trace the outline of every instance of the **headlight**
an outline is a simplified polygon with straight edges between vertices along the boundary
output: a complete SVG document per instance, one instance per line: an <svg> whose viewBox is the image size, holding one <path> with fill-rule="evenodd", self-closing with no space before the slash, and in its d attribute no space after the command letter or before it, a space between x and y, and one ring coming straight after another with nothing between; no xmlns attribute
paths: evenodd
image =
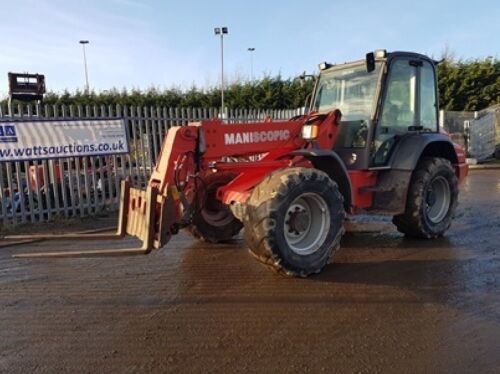
<svg viewBox="0 0 500 374"><path fill-rule="evenodd" d="M313 140L317 138L318 134L318 125L310 124L312 125L303 125L302 130L302 138L305 140Z"/></svg>
<svg viewBox="0 0 500 374"><path fill-rule="evenodd" d="M319 69L321 70L325 70L333 66L333 65L327 62L323 62L319 64Z"/></svg>
<svg viewBox="0 0 500 374"><path fill-rule="evenodd" d="M375 58L385 58L387 55L387 51L384 49L378 49L374 51L374 54Z"/></svg>

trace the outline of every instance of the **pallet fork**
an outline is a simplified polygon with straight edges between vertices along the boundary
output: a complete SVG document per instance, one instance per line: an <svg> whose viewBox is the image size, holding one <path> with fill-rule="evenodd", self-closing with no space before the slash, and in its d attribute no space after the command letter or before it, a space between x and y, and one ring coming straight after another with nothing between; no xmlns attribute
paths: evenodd
<svg viewBox="0 0 500 374"><path fill-rule="evenodd" d="M170 238L174 228L175 206L178 195L175 189L169 189L170 193L166 196L159 194L156 187L148 186L146 190L131 188L129 179L121 182L121 188L119 218L117 230L114 234L105 233L83 234L65 234L61 235L53 234L15 235L5 236L7 240L31 241L50 240L109 240L122 239L127 235L135 237L142 241L142 246L133 248L111 249L98 249L90 250L23 253L12 255L16 258L67 257L98 256L102 255L106 256L121 255L148 254L154 249L158 249L164 246Z"/></svg>

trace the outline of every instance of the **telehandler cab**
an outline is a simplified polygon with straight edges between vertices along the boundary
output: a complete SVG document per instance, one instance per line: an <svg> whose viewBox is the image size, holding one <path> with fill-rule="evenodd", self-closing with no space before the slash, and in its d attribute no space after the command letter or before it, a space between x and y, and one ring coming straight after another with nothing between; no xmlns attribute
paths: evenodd
<svg viewBox="0 0 500 374"><path fill-rule="evenodd" d="M320 272L340 245L346 214L368 213L390 215L398 230L408 236L430 239L442 236L450 226L457 203L458 185L468 174L464 151L438 128L438 97L435 63L428 57L415 53L378 50L367 54L364 60L339 65L321 64L308 114L295 117L287 121L267 121L258 123L226 124L218 120L209 120L169 129L146 191L131 187L128 181L122 182L120 217L117 238L127 234L136 236L144 242L142 248L92 251L85 254L148 253L153 249L162 247L183 227L196 237L209 242L227 241L244 229L244 238L252 254L260 261L283 274L303 277ZM40 255L47 256L72 255L76 252L53 252ZM104 239L110 236L100 234L86 237L90 239ZM59 239L74 237L62 235Z"/></svg>

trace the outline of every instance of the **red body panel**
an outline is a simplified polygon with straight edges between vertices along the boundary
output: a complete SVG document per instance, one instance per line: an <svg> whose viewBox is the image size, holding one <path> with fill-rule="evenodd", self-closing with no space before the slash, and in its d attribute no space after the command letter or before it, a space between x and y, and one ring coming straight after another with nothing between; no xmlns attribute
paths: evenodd
<svg viewBox="0 0 500 374"><path fill-rule="evenodd" d="M377 173L373 171L350 170L348 173L351 181L353 202L353 208L367 208L372 206L373 200L373 193L369 191L364 191L364 188L368 187L372 187L376 185L377 177Z"/></svg>
<svg viewBox="0 0 500 374"><path fill-rule="evenodd" d="M159 188L160 193L165 194L169 186L179 185L179 175L188 175L195 172L194 167L200 171L212 169L223 171L232 171L238 176L225 186L219 188L217 195L220 200L226 204L246 202L253 188L267 175L279 169L296 166L313 167L311 163L302 157L289 155L294 150L307 147L308 143L300 135L303 123L319 125L319 133L315 145L321 149L332 149L335 143L340 114L336 111L325 116L311 115L300 120L257 123L233 124L225 124L217 120L205 121L171 129L167 133L158 162L153 171L150 184ZM376 173L367 171L349 171L352 187L353 205L360 208L369 207L372 203L372 192L362 192L363 187L373 186L376 182ZM205 149L201 162L194 166L194 154L200 140L204 142ZM255 155L259 160L233 161L226 158L246 157Z"/></svg>
<svg viewBox="0 0 500 374"><path fill-rule="evenodd" d="M337 110L325 116L312 115L299 121L286 121L259 123L252 123L240 125L225 125L218 121L203 122L203 126L207 148L204 158L209 161L225 156L240 156L260 153L264 154L259 161L245 162L233 162L225 163L217 162L215 168L219 170L231 170L239 173L238 177L225 186L219 188L218 195L219 199L226 204L230 204L234 202L244 203L248 198L252 190L265 176L274 171L282 168L295 166L312 167L310 163L301 157L291 157L290 152L307 146L307 142L302 139L300 132L305 122L320 125L316 146L323 149L332 149L335 143L337 130L340 119L340 114ZM262 139L261 133L264 133L265 139ZM257 137L252 136L257 133ZM271 134L271 138L267 134Z"/></svg>
<svg viewBox="0 0 500 374"><path fill-rule="evenodd" d="M257 123L235 124L224 124L219 121L203 121L202 125L206 147L206 151L203 158L207 161L220 159L224 157L231 157L265 153L277 149L290 151L299 148L305 144L300 136L300 132L302 127L302 121L286 121Z"/></svg>
<svg viewBox="0 0 500 374"><path fill-rule="evenodd" d="M182 166L181 162L184 155L193 154L196 150L199 128L196 124L192 124L184 127L173 127L168 131L163 143L161 152L158 157L158 161L154 168L149 184L159 189L160 194L165 194L169 185L174 185L175 175L176 170Z"/></svg>
<svg viewBox="0 0 500 374"><path fill-rule="evenodd" d="M221 171L232 171L236 176L231 182L219 188L216 197L226 204L246 202L255 186L271 173L282 168L299 166L304 167L314 167L311 163L303 157L290 155L292 151L313 146L323 149L333 149L336 140L340 114L337 110L326 115L311 115L297 120L238 124L225 124L218 120L213 120L190 124L184 127L175 127L169 130L163 144L158 163L155 167L149 185L158 187L161 194L166 194L170 186L188 188L196 173L204 174L210 170ZM365 170L349 170L348 175L350 180L352 200L351 213L355 213L357 208L370 208L373 204L373 193L369 188L377 184L377 172ZM458 179L461 183L466 177L468 170L463 149L455 145L458 162L455 166ZM318 139L310 143L301 137L301 132L303 125L319 125ZM196 153L201 146L201 154Z"/></svg>
<svg viewBox="0 0 500 374"><path fill-rule="evenodd" d="M458 162L455 166L456 173L458 180L460 184L464 181L468 173L469 168L466 162L466 154L463 148L459 145L455 143L453 144L454 146L455 152L457 156Z"/></svg>
<svg viewBox="0 0 500 374"><path fill-rule="evenodd" d="M220 200L226 204L230 204L234 202L242 203L246 202L255 186L263 180L265 176L274 171L288 166L285 164L276 164L273 166L259 168L255 168L242 172L228 184L218 189L217 193Z"/></svg>
<svg viewBox="0 0 500 374"><path fill-rule="evenodd" d="M174 127L168 131L150 181L151 185L159 188L160 193L165 193L169 185L176 185L175 180L176 176L175 171L182 167L187 168L185 155L190 154L194 157L199 140L203 140L205 147L201 164L197 166L203 169L215 168L230 169L242 174L233 185L234 193L238 194L244 191L242 186L237 187L238 183L244 181L243 186L250 187L262 179L264 174L291 164L289 153L294 150L306 146L306 141L299 136L305 119L294 121L284 121L257 123L233 124L225 124L217 120L204 121L200 123L192 123L184 127ZM260 160L246 163L234 162L224 162L229 157L244 157L259 154Z"/></svg>
<svg viewBox="0 0 500 374"><path fill-rule="evenodd" d="M456 173L458 180L459 184L462 184L467 176L468 175L469 167L466 163L460 163L456 165L455 166Z"/></svg>

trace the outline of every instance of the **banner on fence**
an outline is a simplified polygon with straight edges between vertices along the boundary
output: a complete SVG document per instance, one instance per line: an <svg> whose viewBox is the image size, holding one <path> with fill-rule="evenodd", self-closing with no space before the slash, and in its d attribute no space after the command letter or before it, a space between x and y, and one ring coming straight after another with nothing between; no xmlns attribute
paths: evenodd
<svg viewBox="0 0 500 374"><path fill-rule="evenodd" d="M97 156L101 155L124 154L130 152L127 139L126 124L124 119L97 119L95 120L28 120L4 121L0 122L0 162L32 160L67 157Z"/></svg>

